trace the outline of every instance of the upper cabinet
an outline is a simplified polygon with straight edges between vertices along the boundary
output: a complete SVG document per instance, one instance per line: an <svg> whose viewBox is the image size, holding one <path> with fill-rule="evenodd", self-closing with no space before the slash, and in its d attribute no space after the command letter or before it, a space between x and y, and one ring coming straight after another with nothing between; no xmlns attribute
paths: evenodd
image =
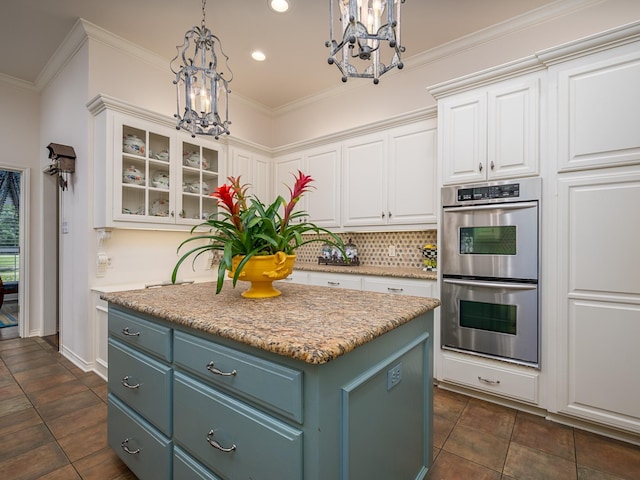
<svg viewBox="0 0 640 480"><path fill-rule="evenodd" d="M402 226L410 226L435 224L437 216L436 201L437 192L436 157L436 120L428 119L344 141L343 148L342 176L344 180L343 193L343 227Z"/></svg>
<svg viewBox="0 0 640 480"><path fill-rule="evenodd" d="M452 184L535 175L539 172L541 94L545 76L541 71L500 81L492 84L485 81L481 87L466 88L461 92L457 84L433 87L432 92L438 99L438 122L440 153L440 164L442 168L442 184ZM447 88L451 89L457 93L449 93Z"/></svg>
<svg viewBox="0 0 640 480"><path fill-rule="evenodd" d="M584 169L635 164L640 158L640 96L637 89L640 84L640 54L636 44L632 44L553 65L549 69L549 79L552 86L557 88L558 147L558 168L560 172Z"/></svg>
<svg viewBox="0 0 640 480"><path fill-rule="evenodd" d="M134 109L114 99L98 96L88 105L94 116L94 168L94 228L189 229L217 211L217 202L210 195L219 184L224 157L221 145L209 139L193 138L176 130L171 119L139 109Z"/></svg>
<svg viewBox="0 0 640 480"><path fill-rule="evenodd" d="M301 152L284 155L275 159L274 164L274 195L281 195L288 201L290 194L287 187L293 187L294 177L299 170L313 179L311 191L305 194L296 206L296 210L305 211L308 215L305 220L324 228L335 228L340 226L341 218L341 187L340 168L341 152L339 143L310 148Z"/></svg>
<svg viewBox="0 0 640 480"><path fill-rule="evenodd" d="M228 172L229 176L237 177L241 176L241 183L250 185L249 194L258 197L261 201L266 202L270 196L270 178L271 162L270 158L263 154L257 153L253 151L233 146L230 150Z"/></svg>

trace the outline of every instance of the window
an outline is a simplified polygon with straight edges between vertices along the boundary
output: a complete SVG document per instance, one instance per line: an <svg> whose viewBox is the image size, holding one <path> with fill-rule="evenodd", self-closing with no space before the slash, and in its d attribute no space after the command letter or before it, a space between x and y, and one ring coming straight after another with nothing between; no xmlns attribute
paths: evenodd
<svg viewBox="0 0 640 480"><path fill-rule="evenodd" d="M20 196L20 173L11 171L0 170L0 275L4 283L19 281L19 214L20 210L19 206Z"/></svg>

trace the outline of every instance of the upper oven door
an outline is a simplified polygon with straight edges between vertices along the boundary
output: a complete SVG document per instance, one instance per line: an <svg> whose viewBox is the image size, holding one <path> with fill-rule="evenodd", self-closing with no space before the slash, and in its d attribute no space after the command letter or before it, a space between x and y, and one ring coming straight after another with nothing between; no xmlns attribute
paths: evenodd
<svg viewBox="0 0 640 480"><path fill-rule="evenodd" d="M443 208L442 228L441 265L443 275L502 278L507 279L538 280L538 201L453 207Z"/></svg>

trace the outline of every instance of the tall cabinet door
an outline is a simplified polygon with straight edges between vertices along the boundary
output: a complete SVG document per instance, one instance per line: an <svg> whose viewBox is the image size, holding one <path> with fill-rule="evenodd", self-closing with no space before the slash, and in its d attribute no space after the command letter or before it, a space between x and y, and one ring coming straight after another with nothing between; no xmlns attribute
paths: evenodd
<svg viewBox="0 0 640 480"><path fill-rule="evenodd" d="M384 133L364 136L344 143L343 148L344 210L345 217L343 222L345 227L358 226L385 225L387 221L387 192L386 169L385 161L387 157L387 139Z"/></svg>
<svg viewBox="0 0 640 480"><path fill-rule="evenodd" d="M637 165L633 170L623 169L598 175L588 172L567 175L559 179L558 187L559 289L557 335L558 375L557 382L559 411L566 413L640 434L640 384L637 371L640 360L638 341L640 336L640 257L637 252L640 235L640 218L634 210L634 206L640 205L640 170Z"/></svg>

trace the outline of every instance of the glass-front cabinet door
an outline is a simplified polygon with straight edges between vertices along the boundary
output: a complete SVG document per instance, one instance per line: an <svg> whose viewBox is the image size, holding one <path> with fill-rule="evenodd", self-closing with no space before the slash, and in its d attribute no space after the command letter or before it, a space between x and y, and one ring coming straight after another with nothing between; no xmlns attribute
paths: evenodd
<svg viewBox="0 0 640 480"><path fill-rule="evenodd" d="M210 215L217 213L217 201L211 195L219 185L220 159L218 150L210 147L206 147L189 141L182 141L181 146L180 187L178 198L178 217L177 222L190 224L197 223L207 219Z"/></svg>
<svg viewBox="0 0 640 480"><path fill-rule="evenodd" d="M167 132L150 130L131 123L122 123L120 128L121 134L116 136L116 159L114 184L115 188L114 201L114 219L137 222L174 223L172 215L175 211L171 197L171 187L173 183L171 164L172 148L171 139Z"/></svg>

